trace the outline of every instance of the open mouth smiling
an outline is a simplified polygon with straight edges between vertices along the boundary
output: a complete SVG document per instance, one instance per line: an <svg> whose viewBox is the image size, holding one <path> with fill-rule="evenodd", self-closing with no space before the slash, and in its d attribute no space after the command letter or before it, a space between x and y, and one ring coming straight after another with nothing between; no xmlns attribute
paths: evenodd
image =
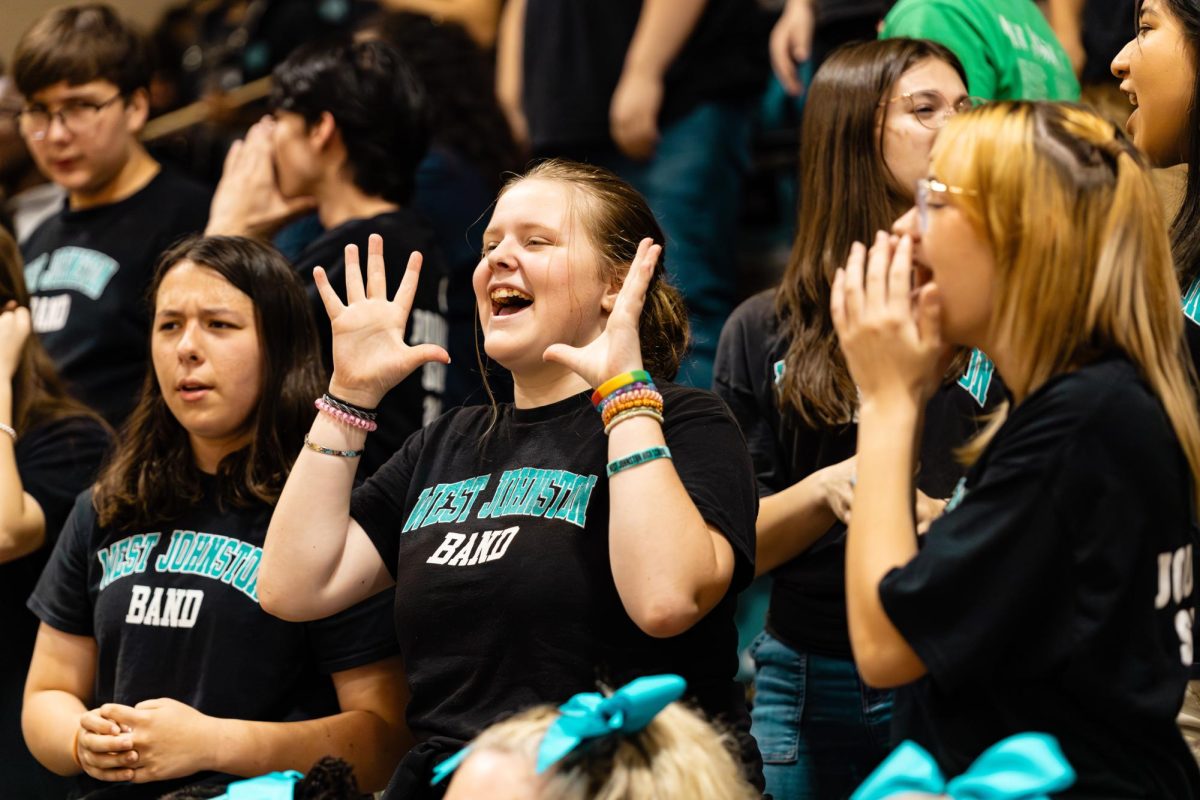
<svg viewBox="0 0 1200 800"><path fill-rule="evenodd" d="M530 307L533 303L533 297L524 291L511 287L499 287L491 290L490 297L492 308L492 316L497 317L502 317L514 315Z"/></svg>

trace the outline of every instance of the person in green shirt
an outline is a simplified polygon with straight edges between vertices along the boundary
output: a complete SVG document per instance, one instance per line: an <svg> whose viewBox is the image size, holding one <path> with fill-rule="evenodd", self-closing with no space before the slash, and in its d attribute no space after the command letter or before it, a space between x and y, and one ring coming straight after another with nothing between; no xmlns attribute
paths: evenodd
<svg viewBox="0 0 1200 800"><path fill-rule="evenodd" d="M1043 14L1031 0L900 0L887 15L880 33L881 38L909 37L932 40L948 47L962 62L967 72L971 95L990 100L1080 100L1080 86L1068 57Z"/></svg>

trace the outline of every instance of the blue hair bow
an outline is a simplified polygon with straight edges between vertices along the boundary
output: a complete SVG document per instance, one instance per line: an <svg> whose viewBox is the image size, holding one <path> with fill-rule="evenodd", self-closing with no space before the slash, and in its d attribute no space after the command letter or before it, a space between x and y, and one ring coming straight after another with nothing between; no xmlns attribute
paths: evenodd
<svg viewBox="0 0 1200 800"><path fill-rule="evenodd" d="M216 800L292 800L294 793L294 785L304 777L301 773L292 770L284 772L276 772L246 780L230 783L226 788L226 793L214 799Z"/></svg>
<svg viewBox="0 0 1200 800"><path fill-rule="evenodd" d="M627 735L641 731L668 705L682 697L687 682L678 675L666 674L637 678L607 697L599 693L579 693L559 707L560 716L550 725L539 747L535 772L542 774L585 741L617 733ZM469 753L468 746L434 768L433 784L440 782L463 762Z"/></svg>
<svg viewBox="0 0 1200 800"><path fill-rule="evenodd" d="M1047 800L1050 793L1069 788L1075 781L1076 776L1054 737L1039 733L1023 733L1005 739L988 749L962 774L947 783L934 760L927 751L911 741L904 741L851 796L851 800L882 800L911 792L949 795L954 800Z"/></svg>

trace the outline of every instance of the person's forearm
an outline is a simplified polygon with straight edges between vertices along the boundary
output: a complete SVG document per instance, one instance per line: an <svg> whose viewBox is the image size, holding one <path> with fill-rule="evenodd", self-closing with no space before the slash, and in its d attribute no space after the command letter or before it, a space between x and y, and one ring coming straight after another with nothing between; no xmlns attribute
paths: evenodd
<svg viewBox="0 0 1200 800"><path fill-rule="evenodd" d="M522 105L523 59L523 35L525 0L509 0L502 13L498 35L496 61L496 90L497 98L506 111L520 110Z"/></svg>
<svg viewBox="0 0 1200 800"><path fill-rule="evenodd" d="M697 622L723 597L729 582L721 579L711 532L685 489L671 459L659 459L623 471L609 479L610 500L609 549L614 580L626 610L641 629L654 636L676 636ZM610 462L650 447L665 445L660 424L642 416L618 424L609 436L608 455Z"/></svg>
<svg viewBox="0 0 1200 800"><path fill-rule="evenodd" d="M785 490L761 499L756 525L756 575L763 575L803 553L838 520L830 508L820 484L820 473L814 473Z"/></svg>
<svg viewBox="0 0 1200 800"><path fill-rule="evenodd" d="M906 646L884 610L879 593L880 582L889 571L910 561L917 554L917 541L913 516L913 488L914 442L921 423L921 410L916 400L896 399L885 403L865 402L860 410L858 434L857 479L854 508L849 527L846 549L846 577L847 607L852 647L865 677L876 663L889 663L896 644Z"/></svg>
<svg viewBox="0 0 1200 800"><path fill-rule="evenodd" d="M251 777L269 772L290 769L306 772L322 757L329 755L345 759L353 768L361 790L369 792L379 791L385 787L408 742L379 715L365 710L353 710L314 720L281 723L225 719L220 721L214 770L240 776Z"/></svg>
<svg viewBox="0 0 1200 800"><path fill-rule="evenodd" d="M0 563L8 562L37 550L43 544L45 533L45 520L42 510L35 500L24 491L16 461L15 440L8 434L0 431ZM0 423L10 427L13 423L13 400L11 382L0 380Z"/></svg>
<svg viewBox="0 0 1200 800"><path fill-rule="evenodd" d="M67 692L59 690L44 690L26 693L22 709L22 730L27 748L41 764L52 772L65 776L76 775L82 771L75 761L71 749L75 741L75 733L80 729L80 717L87 709L81 699Z"/></svg>
<svg viewBox="0 0 1200 800"><path fill-rule="evenodd" d="M344 552L348 533L350 497L354 478L360 459L338 457L315 452L296 442L289 445L302 448L272 515L264 546L257 587L263 609L286 619L312 619L329 615L323 612L333 604L329 597L334 576ZM318 414L310 431L310 441L322 447L343 451L363 449L367 433L334 421L324 414Z"/></svg>
<svg viewBox="0 0 1200 800"><path fill-rule="evenodd" d="M1046 7L1046 16L1054 31L1061 36L1065 32L1070 32L1077 36L1082 28L1082 17L1085 0L1047 0Z"/></svg>
<svg viewBox="0 0 1200 800"><path fill-rule="evenodd" d="M680 52L695 28L707 4L707 0L644 0L638 22L625 58L624 67L625 72L637 72L661 78Z"/></svg>
<svg viewBox="0 0 1200 800"><path fill-rule="evenodd" d="M383 0L382 5L390 11L409 11L447 20L461 25L481 48L491 48L495 41L499 4L498 0Z"/></svg>

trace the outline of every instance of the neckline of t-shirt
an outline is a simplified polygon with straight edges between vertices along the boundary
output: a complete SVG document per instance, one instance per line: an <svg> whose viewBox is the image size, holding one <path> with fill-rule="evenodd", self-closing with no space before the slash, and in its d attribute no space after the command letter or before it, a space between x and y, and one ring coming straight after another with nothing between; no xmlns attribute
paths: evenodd
<svg viewBox="0 0 1200 800"><path fill-rule="evenodd" d="M122 209L138 200L161 180L169 172L164 164L155 175L142 187L128 196L116 201L80 209L71 209L69 198L64 198L63 220L76 220L90 216L109 213L113 211Z"/></svg>
<svg viewBox="0 0 1200 800"><path fill-rule="evenodd" d="M581 409L591 409L591 391L577 394L551 404L530 408L519 408L514 405L512 407L512 418L515 423L524 424L535 423L557 418L574 413Z"/></svg>

